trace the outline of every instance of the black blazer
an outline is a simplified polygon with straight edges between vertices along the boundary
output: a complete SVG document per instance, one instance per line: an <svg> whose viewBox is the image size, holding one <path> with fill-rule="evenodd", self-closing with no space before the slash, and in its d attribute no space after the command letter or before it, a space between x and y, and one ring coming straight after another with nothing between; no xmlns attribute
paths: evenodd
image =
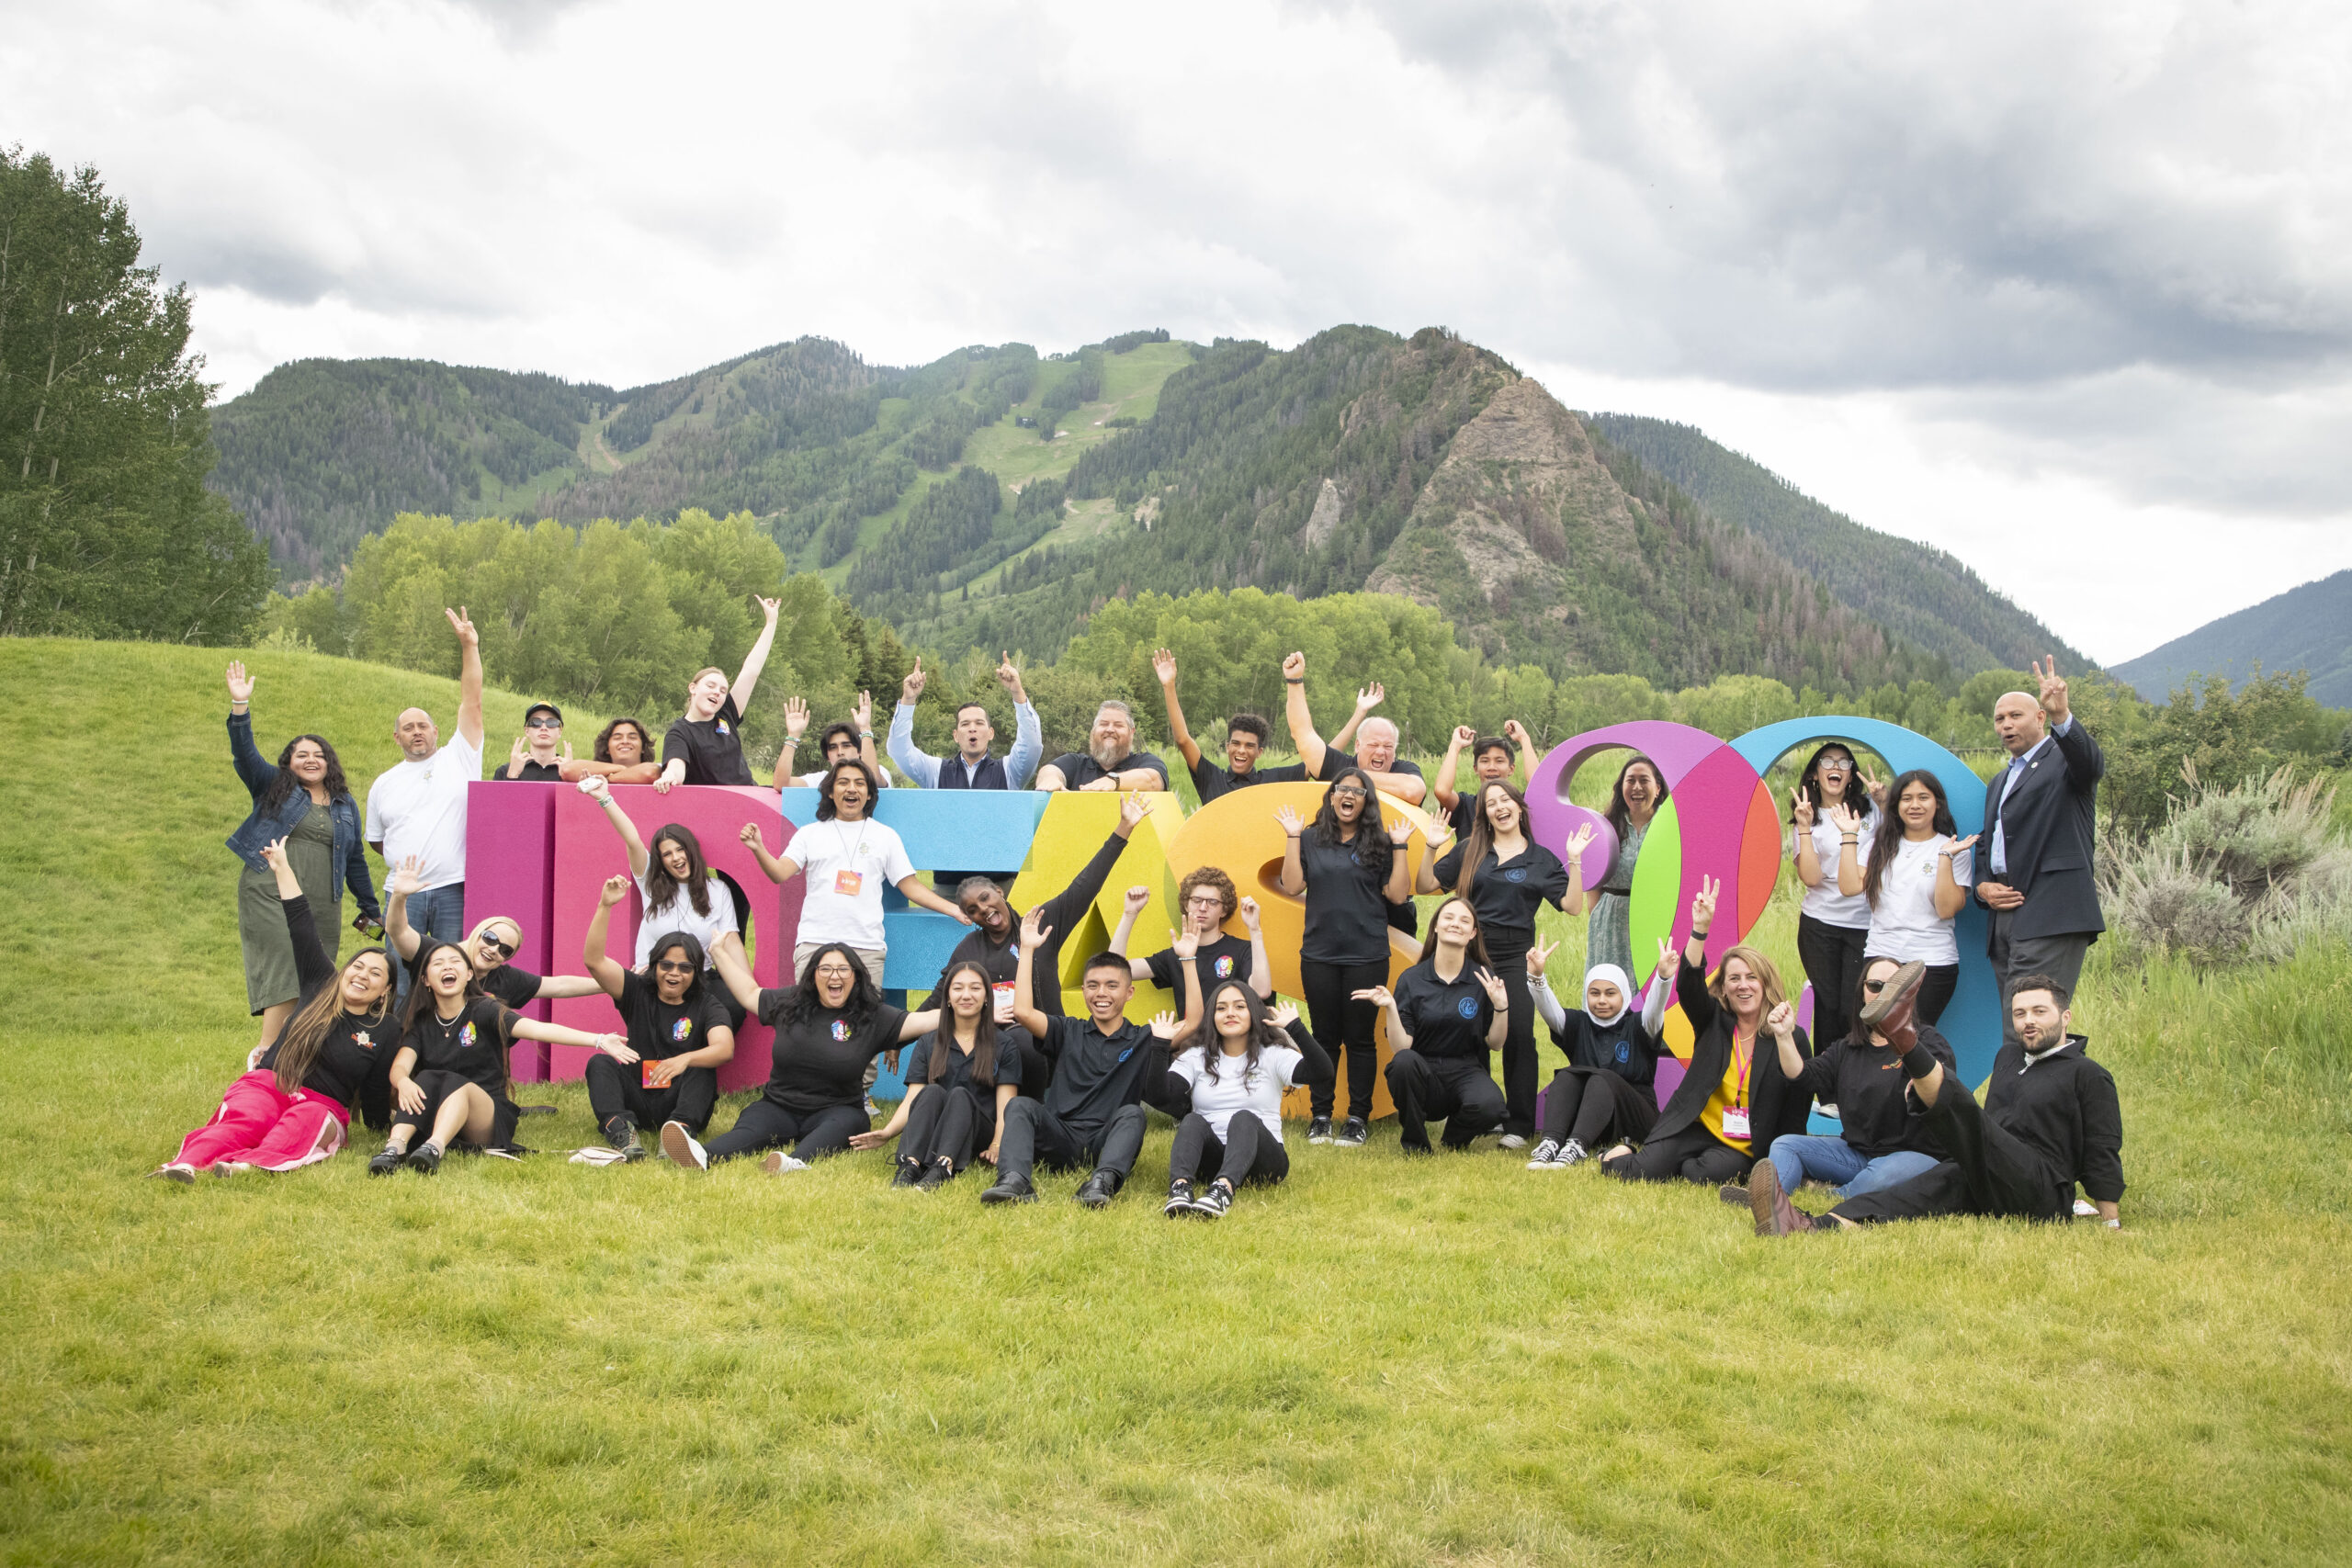
<svg viewBox="0 0 2352 1568"><path fill-rule="evenodd" d="M1987 784L1984 832L1975 852L1979 888L1987 881L2003 882L2025 895L2025 902L2010 915L2007 929L2012 939L2102 931L2105 928L2094 880L2095 811L2097 786L2105 768L2102 751L2078 719L2063 734L2052 731L2050 747L2027 765L2004 806L2001 795L2008 764ZM1996 816L2002 830L2007 871L1998 876L1990 872L1991 842Z"/></svg>
<svg viewBox="0 0 2352 1568"><path fill-rule="evenodd" d="M1732 1060L1734 1027L1731 1012L1720 1007L1706 987L1705 973L1684 955L1680 961L1676 995L1696 1037L1688 1073L1662 1109L1646 1138L1654 1140L1678 1134L1698 1123L1702 1112ZM1764 1157L1774 1137L1804 1132L1813 1098L1786 1077L1780 1066L1776 1046L1760 1035L1750 1064L1747 1090L1751 1132L1751 1159ZM1811 1058L1809 1036L1800 1028L1794 1040L1801 1057Z"/></svg>

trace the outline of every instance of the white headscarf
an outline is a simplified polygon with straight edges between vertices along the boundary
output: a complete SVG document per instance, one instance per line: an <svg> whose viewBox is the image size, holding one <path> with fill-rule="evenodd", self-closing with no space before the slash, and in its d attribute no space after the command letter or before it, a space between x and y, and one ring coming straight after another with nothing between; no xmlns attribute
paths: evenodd
<svg viewBox="0 0 2352 1568"><path fill-rule="evenodd" d="M1607 981L1616 986L1623 1001L1619 1013L1605 1019L1595 1019L1596 1022L1605 1025L1616 1022L1634 1003L1634 988L1629 976L1623 969L1613 964L1602 963L1590 966L1586 973L1586 996L1582 999L1589 1008L1589 987L1595 980Z"/></svg>

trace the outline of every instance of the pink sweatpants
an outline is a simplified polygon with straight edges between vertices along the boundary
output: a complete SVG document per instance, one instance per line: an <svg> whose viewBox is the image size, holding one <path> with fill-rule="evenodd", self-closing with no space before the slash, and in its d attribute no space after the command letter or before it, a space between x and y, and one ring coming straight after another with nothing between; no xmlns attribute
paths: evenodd
<svg viewBox="0 0 2352 1568"><path fill-rule="evenodd" d="M220 1163L243 1165L274 1172L290 1170L331 1157L345 1145L349 1111L329 1097L303 1089L289 1096L279 1089L274 1071L253 1070L240 1077L228 1090L211 1121L186 1136L175 1160L203 1169Z"/></svg>

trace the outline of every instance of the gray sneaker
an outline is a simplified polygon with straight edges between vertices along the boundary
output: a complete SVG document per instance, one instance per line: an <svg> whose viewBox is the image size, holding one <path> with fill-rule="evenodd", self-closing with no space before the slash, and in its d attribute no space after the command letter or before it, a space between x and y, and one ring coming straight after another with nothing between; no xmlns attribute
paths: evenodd
<svg viewBox="0 0 2352 1568"><path fill-rule="evenodd" d="M1560 1158L1561 1145L1556 1141L1547 1137L1534 1146L1526 1166L1528 1170L1545 1170L1566 1168L1566 1162Z"/></svg>
<svg viewBox="0 0 2352 1568"><path fill-rule="evenodd" d="M1499 1147L1506 1150L1515 1150L1528 1146L1529 1140L1522 1135L1506 1133L1499 1140Z"/></svg>

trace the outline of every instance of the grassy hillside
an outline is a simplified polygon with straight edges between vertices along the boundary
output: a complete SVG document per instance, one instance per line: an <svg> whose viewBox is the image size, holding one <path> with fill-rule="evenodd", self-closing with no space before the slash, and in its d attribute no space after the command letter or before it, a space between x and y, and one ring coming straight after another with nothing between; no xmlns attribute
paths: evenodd
<svg viewBox="0 0 2352 1568"><path fill-rule="evenodd" d="M1708 1192L1626 1190L1586 1171L1532 1176L1495 1152L1407 1163L1385 1126L1361 1153L1295 1146L1295 1176L1213 1227L1168 1224L1147 1200L1165 1173L1167 1132L1154 1132L1128 1195L1101 1215L1076 1211L1066 1177L1033 1209L982 1212L968 1179L931 1200L887 1190L881 1156L854 1156L794 1179L456 1159L437 1179L370 1181L349 1155L307 1173L173 1187L140 1179L238 1071L246 1044L225 837L244 808L224 755L218 650L0 641L0 699L36 715L27 763L0 776L7 921L0 931L0 1089L17 1124L0 1178L0 1535L8 1562L2331 1562L2352 1523L2345 1145L2352 964L2340 951L2207 982L2169 968L2095 976L2080 1019L2122 1086L2132 1190L2125 1233L1956 1222L1809 1245L1760 1243ZM315 725L363 775L390 760L390 715L410 700L447 711L449 683L313 657L253 653L264 736ZM590 1138L583 1096L567 1088L532 1141L564 1147ZM1784 894L1762 935L1785 958L1793 919ZM492 700L493 739L520 718L519 698Z"/></svg>
<svg viewBox="0 0 2352 1568"><path fill-rule="evenodd" d="M2314 699L2331 706L2352 707L2352 570L2300 586L2249 608L2223 616L2114 669L2113 673L2152 702L2164 702L2171 692L2199 675L2227 675L2234 687L2252 676L2257 666L2271 672L2306 671L2311 679L2307 690Z"/></svg>

